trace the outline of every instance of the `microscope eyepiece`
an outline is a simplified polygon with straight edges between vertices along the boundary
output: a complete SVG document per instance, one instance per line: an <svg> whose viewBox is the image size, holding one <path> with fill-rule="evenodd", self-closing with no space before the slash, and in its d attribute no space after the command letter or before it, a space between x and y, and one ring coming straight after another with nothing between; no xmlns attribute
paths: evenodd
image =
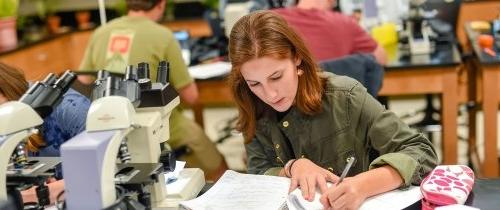
<svg viewBox="0 0 500 210"><path fill-rule="evenodd" d="M49 86L53 85L56 81L57 79L56 75L53 73L49 73L42 82L44 84L48 86Z"/></svg>
<svg viewBox="0 0 500 210"><path fill-rule="evenodd" d="M28 89L19 100L20 101L29 104L28 102L32 100L29 100L30 97L28 97L37 91L37 90L39 91L42 89L39 89L45 85L42 82L38 81Z"/></svg>
<svg viewBox="0 0 500 210"><path fill-rule="evenodd" d="M150 78L150 71L149 64L144 62L142 62L138 64L138 81L139 85L142 90L147 89L151 89L152 86Z"/></svg>
<svg viewBox="0 0 500 210"><path fill-rule="evenodd" d="M158 66L157 77L157 82L162 84L166 84L168 82L169 78L169 71L170 69L169 62L165 61L160 61Z"/></svg>
<svg viewBox="0 0 500 210"><path fill-rule="evenodd" d="M105 94L104 94L105 96L120 95L119 93L120 89L120 79L114 76L109 76L106 81L106 85Z"/></svg>
<svg viewBox="0 0 500 210"><path fill-rule="evenodd" d="M129 65L126 69L125 78L124 80L132 80L137 81L138 79L138 72L136 68L135 69L133 65Z"/></svg>
<svg viewBox="0 0 500 210"><path fill-rule="evenodd" d="M66 92L70 87L72 83L76 80L77 77L76 74L68 70L54 83L55 88L61 88L59 89L63 90L62 93Z"/></svg>
<svg viewBox="0 0 500 210"><path fill-rule="evenodd" d="M149 64L145 62L142 62L138 64L138 78L141 79L150 79L150 71Z"/></svg>
<svg viewBox="0 0 500 210"><path fill-rule="evenodd" d="M106 80L107 78L108 76L109 78L110 74L108 71L104 70L99 70L97 74L97 79L96 81Z"/></svg>
<svg viewBox="0 0 500 210"><path fill-rule="evenodd" d="M103 97L112 96L122 96L127 98L135 105L134 103L139 103L140 93L138 78L138 69L131 65L125 69L125 75L123 76L111 73L105 70L100 70L98 73L98 79L94 84L92 92L92 101L96 100Z"/></svg>
<svg viewBox="0 0 500 210"><path fill-rule="evenodd" d="M19 101L29 105L43 118L49 115L52 111L54 107L58 105L62 98L64 93L68 90L76 78L76 74L68 70L58 79L57 79L55 75L51 73L45 78L43 82L37 82L31 87L26 92L19 100Z"/></svg>

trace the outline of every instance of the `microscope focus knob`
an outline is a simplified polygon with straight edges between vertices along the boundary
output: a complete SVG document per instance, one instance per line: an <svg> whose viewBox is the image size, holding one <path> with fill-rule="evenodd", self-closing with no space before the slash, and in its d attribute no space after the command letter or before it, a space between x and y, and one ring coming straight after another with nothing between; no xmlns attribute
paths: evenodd
<svg viewBox="0 0 500 210"><path fill-rule="evenodd" d="M160 155L159 162L163 164L163 168L165 172L171 172L175 170L176 163L176 159L175 154L173 151L169 150L163 150Z"/></svg>

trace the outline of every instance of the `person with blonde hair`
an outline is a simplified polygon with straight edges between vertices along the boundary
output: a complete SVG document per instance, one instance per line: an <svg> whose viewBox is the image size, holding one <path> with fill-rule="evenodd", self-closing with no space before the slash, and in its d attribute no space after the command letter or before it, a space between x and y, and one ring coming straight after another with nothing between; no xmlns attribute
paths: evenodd
<svg viewBox="0 0 500 210"><path fill-rule="evenodd" d="M312 201L317 188L322 194L321 201L325 208L342 209L357 209L366 198L398 188L406 188L411 185L418 185L421 181L437 164L436 153L431 143L422 134L414 132L393 113L387 110L369 94L361 84L353 79L324 72L318 66L303 41L282 17L271 11L263 11L249 14L241 18L233 27L229 39L229 56L232 67L229 78L229 84L239 111L238 128L243 134L245 139L249 173L285 176L291 178L290 190L299 187L305 199ZM352 158L356 160L344 181L328 189L327 182L338 182L338 176Z"/></svg>

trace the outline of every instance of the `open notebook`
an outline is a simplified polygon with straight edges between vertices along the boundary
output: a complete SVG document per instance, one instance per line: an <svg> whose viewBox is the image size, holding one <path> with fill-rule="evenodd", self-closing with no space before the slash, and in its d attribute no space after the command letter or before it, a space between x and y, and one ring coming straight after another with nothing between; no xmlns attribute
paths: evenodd
<svg viewBox="0 0 500 210"><path fill-rule="evenodd" d="M319 200L320 194L317 193L313 202L310 202L303 199L300 190L296 190L289 194L288 193L290 182L290 178L260 175L242 174L234 171L228 170L209 190L198 198L180 203L180 209L204 210L241 209L249 210L274 209L279 210L283 209L298 210L304 209L309 210L324 209ZM418 187L412 187L408 190L404 191L397 190L386 193L367 199L360 208L361 210L376 209L402 209L420 200L422 196Z"/></svg>

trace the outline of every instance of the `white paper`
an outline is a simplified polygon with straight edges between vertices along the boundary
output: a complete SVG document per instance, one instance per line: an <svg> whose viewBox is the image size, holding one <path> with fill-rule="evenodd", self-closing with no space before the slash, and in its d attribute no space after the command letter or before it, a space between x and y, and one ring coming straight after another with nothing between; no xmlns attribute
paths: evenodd
<svg viewBox="0 0 500 210"><path fill-rule="evenodd" d="M450 205L444 206L436 207L435 210L479 210L481 209L469 206L458 204L452 204L454 205Z"/></svg>
<svg viewBox="0 0 500 210"><path fill-rule="evenodd" d="M420 188L416 186L412 186L407 190L396 190L388 192L375 196L366 199L359 209L360 210L372 210L376 209L393 210L398 210L403 209L413 204L421 199L422 195L420 191ZM291 192L287 200L287 205L290 210L299 210L303 209L310 210L322 210L323 206L320 202L321 193L317 191L314 199L311 203L303 198L300 189L297 189Z"/></svg>
<svg viewBox="0 0 500 210"><path fill-rule="evenodd" d="M222 76L226 75L230 72L231 68L231 64L228 62L214 62L216 63L203 64L192 66L188 68L188 70L191 76L196 79L205 79Z"/></svg>
<svg viewBox="0 0 500 210"><path fill-rule="evenodd" d="M306 201L302 196L300 189L297 189L288 195L288 191L290 183L290 178L272 176L260 175L243 174L228 170L211 189L198 198L180 203L181 207L185 209L202 210L236 209L249 210L256 210L265 209L276 210L283 209L285 203L289 210L299 210L303 209L310 210L322 210L323 206L320 202L321 193L317 191L313 202ZM384 193L367 199L360 208L360 210L384 209L385 210L402 209L411 205L423 198L419 187L413 186L406 190L396 190ZM293 203L300 203L301 208Z"/></svg>
<svg viewBox="0 0 500 210"><path fill-rule="evenodd" d="M188 209L199 210L228 209L255 210L268 209L281 209L286 200L290 183L290 179L282 177L260 175L242 174L228 169L215 185L213 186L203 195L193 200L181 202L181 207Z"/></svg>
<svg viewBox="0 0 500 210"><path fill-rule="evenodd" d="M394 210L398 210L403 209L409 206L422 199L422 195L419 186L412 186L407 190L395 190L378 195L368 198L362 205L359 210L370 210L375 209Z"/></svg>
<svg viewBox="0 0 500 210"><path fill-rule="evenodd" d="M165 180L167 183L165 184L169 184L176 181L178 177L180 172L184 169L186 162L184 161L176 161L176 166L173 172L168 172L164 174Z"/></svg>

